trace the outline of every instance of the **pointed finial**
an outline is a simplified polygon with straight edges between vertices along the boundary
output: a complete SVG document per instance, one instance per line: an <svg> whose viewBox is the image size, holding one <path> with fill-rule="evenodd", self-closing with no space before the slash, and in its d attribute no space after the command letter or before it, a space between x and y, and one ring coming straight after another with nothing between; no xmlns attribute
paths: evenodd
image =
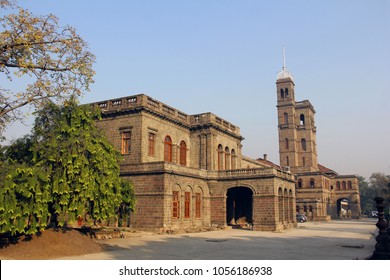
<svg viewBox="0 0 390 280"><path fill-rule="evenodd" d="M285 52L285 48L283 44L282 46L283 56L283 66L282 71L279 72L277 76L278 81L280 79L290 78L293 82L293 78L291 74L287 69L286 64Z"/></svg>

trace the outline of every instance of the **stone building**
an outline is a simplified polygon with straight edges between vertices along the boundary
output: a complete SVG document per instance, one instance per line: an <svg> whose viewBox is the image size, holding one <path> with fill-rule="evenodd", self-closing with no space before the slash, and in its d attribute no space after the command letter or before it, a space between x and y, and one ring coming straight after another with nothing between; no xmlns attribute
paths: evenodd
<svg viewBox="0 0 390 280"><path fill-rule="evenodd" d="M109 139L122 153L121 175L134 183L136 200L136 210L132 214L130 223L132 228L169 230L180 229L190 229L214 226L239 225L253 225L254 230L276 231L295 226L296 195L295 190L295 175L283 170L265 160L254 160L242 155L242 139L239 127L211 113L189 115L143 94L93 103L102 110L102 119L96 123L105 133Z"/></svg>
<svg viewBox="0 0 390 280"><path fill-rule="evenodd" d="M98 102L93 104L101 109L103 118L97 124L122 154L121 175L134 183L137 202L135 211L131 217L131 228L171 230L233 225L253 225L254 230L263 230L274 231L292 227L296 224L295 213L305 213L310 220L328 220L332 218L347 217L358 218L360 214L360 199L358 181L356 175L341 175L317 162L315 111L309 100L295 101L295 85L292 75L283 64L283 70L278 74L276 83L279 142L280 166L268 161L266 157L255 160L242 155L242 139L239 127L211 113L189 115L143 94Z"/></svg>
<svg viewBox="0 0 390 280"><path fill-rule="evenodd" d="M359 184L356 175L340 175L336 172L322 165L318 164L317 159L316 137L315 112L313 105L308 100L298 101L295 100L295 85L292 74L286 69L285 63L282 70L278 75L276 83L277 93L278 128L279 136L279 145L280 165L283 170L288 170L297 176L296 189L296 212L305 214L312 220L328 220L332 218L342 218L347 217L358 218L361 212L360 205Z"/></svg>

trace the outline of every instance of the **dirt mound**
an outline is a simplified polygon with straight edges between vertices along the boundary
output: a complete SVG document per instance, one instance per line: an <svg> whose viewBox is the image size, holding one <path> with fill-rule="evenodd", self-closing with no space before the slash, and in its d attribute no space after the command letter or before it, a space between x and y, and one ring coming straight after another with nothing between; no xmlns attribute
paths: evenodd
<svg viewBox="0 0 390 280"><path fill-rule="evenodd" d="M58 230L48 229L38 235L31 236L31 238L21 237L17 243L4 246L0 249L0 259L32 260L53 259L66 256L82 255L92 253L100 252L103 249L89 237L76 230Z"/></svg>

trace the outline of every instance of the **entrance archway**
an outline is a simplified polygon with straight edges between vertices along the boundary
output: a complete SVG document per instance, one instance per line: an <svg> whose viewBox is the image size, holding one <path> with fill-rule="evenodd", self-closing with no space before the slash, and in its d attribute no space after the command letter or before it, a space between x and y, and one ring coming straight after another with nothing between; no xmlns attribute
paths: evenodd
<svg viewBox="0 0 390 280"><path fill-rule="evenodd" d="M346 198L342 198L337 200L337 213L340 219L341 218L346 218L350 216L350 203L348 199Z"/></svg>
<svg viewBox="0 0 390 280"><path fill-rule="evenodd" d="M253 192L250 188L244 187L234 187L227 190L226 209L226 219L228 225L244 225L252 223L253 214Z"/></svg>

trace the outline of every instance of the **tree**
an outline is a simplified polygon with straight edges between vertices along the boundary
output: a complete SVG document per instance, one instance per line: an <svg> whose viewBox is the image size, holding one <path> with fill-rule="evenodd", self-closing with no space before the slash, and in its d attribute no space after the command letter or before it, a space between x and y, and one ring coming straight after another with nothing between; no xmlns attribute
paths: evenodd
<svg viewBox="0 0 390 280"><path fill-rule="evenodd" d="M369 184L371 188L375 191L375 195L377 196L381 196L385 198L389 198L390 192L390 175L385 175L384 173L376 172L370 176L370 180Z"/></svg>
<svg viewBox="0 0 390 280"><path fill-rule="evenodd" d="M362 213L367 216L371 215L372 211L376 210L375 207L375 203L373 199L375 196L374 190L369 186L369 184L364 177L360 176L358 176L359 184L360 198Z"/></svg>
<svg viewBox="0 0 390 280"><path fill-rule="evenodd" d="M368 183L363 177L359 177L359 186L361 201L362 212L366 215L370 215L372 211L376 211L375 203L374 198L379 196L384 197L388 205L390 201L390 175L386 175L379 172L374 172L370 177Z"/></svg>
<svg viewBox="0 0 390 280"><path fill-rule="evenodd" d="M0 137L7 124L16 120L20 120L24 117L21 108L27 105L31 105L39 109L49 100L66 100L72 95L81 95L84 90L89 90L89 86L93 81L94 71L91 69L96 57L88 51L87 43L77 34L75 29L69 26L61 27L58 22L58 18L53 15L41 16L34 16L27 10L20 7L11 0L0 0L0 8L4 11L8 9L17 13L10 13L0 17L0 72L11 82L19 79L27 83L26 88L16 92L10 89L0 88Z"/></svg>
<svg viewBox="0 0 390 280"><path fill-rule="evenodd" d="M27 135L14 141L8 146L0 147L0 165L1 167L1 162L7 161L10 163L31 164L32 162L32 157L33 155L31 149L33 144L33 140L31 136L32 135Z"/></svg>
<svg viewBox="0 0 390 280"><path fill-rule="evenodd" d="M58 106L53 103L49 103L38 112L33 130L32 161L30 166L26 165L15 168L6 176L4 184L0 190L0 221L0 232L22 233L24 232L33 233L47 226L49 220L53 218L60 227L81 218L85 220L88 215L91 222L103 221L133 209L134 203L134 192L131 184L120 178L119 167L120 155L94 125L94 120L101 117L99 112L89 106L78 106L74 97L63 106Z"/></svg>

